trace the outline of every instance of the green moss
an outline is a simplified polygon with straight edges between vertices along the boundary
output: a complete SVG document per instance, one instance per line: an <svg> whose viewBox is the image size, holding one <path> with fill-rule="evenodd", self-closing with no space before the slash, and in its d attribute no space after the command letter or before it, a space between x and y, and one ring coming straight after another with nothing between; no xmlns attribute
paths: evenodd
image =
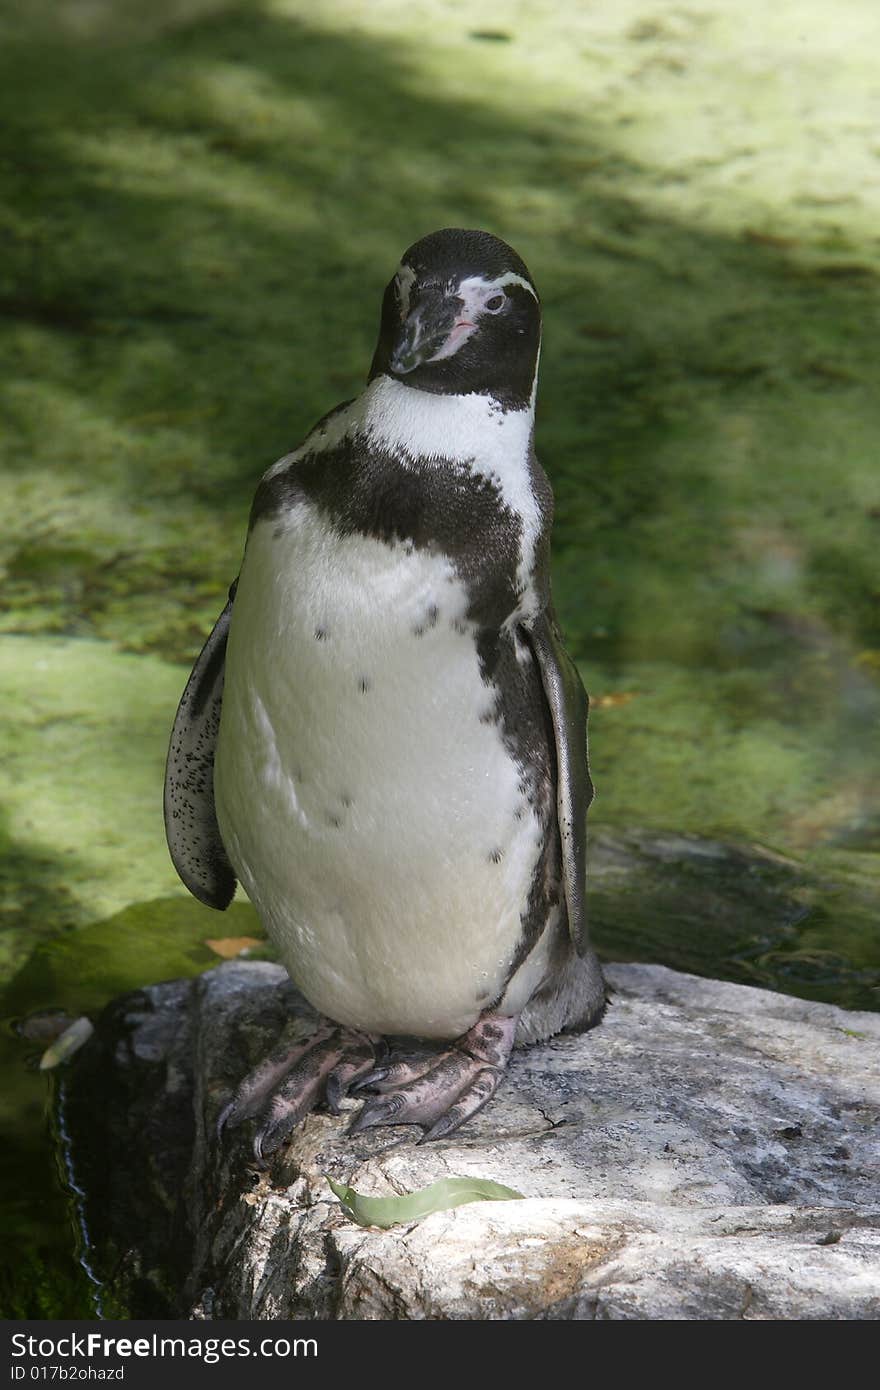
<svg viewBox="0 0 880 1390"><path fill-rule="evenodd" d="M875 684L851 663L814 663L815 653L755 667L719 669L633 662L622 670L597 662L580 664L592 696L591 759L597 794L591 817L596 825L668 827L741 840L756 839L781 850L811 857L818 845L844 842L863 833L869 848L868 822L880 811L880 797L868 757L874 724L880 715L880 700Z"/></svg>
<svg viewBox="0 0 880 1390"><path fill-rule="evenodd" d="M233 903L222 918L193 899L175 898L136 904L106 920L52 938L35 949L23 968L11 981L6 996L0 999L0 1013L25 1013L42 1008L59 1007L72 1014L94 1013L116 995L161 981L193 976L220 962L218 956L204 944L206 939L221 936L263 936L253 909L246 903Z"/></svg>
<svg viewBox="0 0 880 1390"><path fill-rule="evenodd" d="M585 652L594 627L606 628L624 656L714 657L744 607L805 606L865 646L877 631L871 562L876 539L878 407L870 372L878 258L857 131L872 129L857 57L830 57L818 7L803 20L797 58L816 121L804 132L771 72L789 34L764 16L760 53L716 5L698 19L645 20L639 4L623 4L611 15L515 5L507 45L474 42L467 25L431 24L426 0L404 21L397 6L333 3L315 13L295 3L224 6L175 6L148 22L131 7L100 7L68 28L47 9L9 38L2 96L10 135L7 306L12 312L4 376L13 514L8 622L18 631L94 631L132 648L182 656L203 629L237 564L248 496L260 471L336 400L357 390L369 358L379 292L403 245L428 227L458 221L488 224L523 247L544 289L547 317L539 443L560 495L557 560L568 629ZM803 160L814 130L847 132L847 174ZM27 557L66 554L62 573L39 574ZM853 32L868 9L846 6Z"/></svg>
<svg viewBox="0 0 880 1390"><path fill-rule="evenodd" d="M163 770L171 722L187 673L154 658L122 655L106 644L87 640L8 637L0 638L0 702L14 717L5 719L0 736L0 788L4 809L3 910L0 922L18 931L25 925L34 937L107 916L124 905L176 893L185 896L165 850L162 811Z"/></svg>

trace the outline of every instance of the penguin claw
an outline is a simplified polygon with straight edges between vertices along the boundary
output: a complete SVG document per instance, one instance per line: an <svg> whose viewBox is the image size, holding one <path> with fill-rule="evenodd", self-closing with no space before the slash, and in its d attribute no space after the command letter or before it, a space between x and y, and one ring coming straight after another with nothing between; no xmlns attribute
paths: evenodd
<svg viewBox="0 0 880 1390"><path fill-rule="evenodd" d="M458 1099L419 1139L418 1143L428 1143L445 1137L454 1132L475 1114L485 1106L495 1093L503 1077L503 1072L490 1068L485 1068L480 1071L472 1084L460 1095Z"/></svg>
<svg viewBox="0 0 880 1390"><path fill-rule="evenodd" d="M365 1102L346 1132L348 1136L353 1136L371 1127L383 1124L403 1123L408 1121L395 1119L390 1108L385 1102L384 1098L375 1098Z"/></svg>
<svg viewBox="0 0 880 1390"><path fill-rule="evenodd" d="M380 1093L368 1099L349 1127L348 1134L352 1136L377 1125L422 1125L425 1131L417 1143L431 1142L451 1134L481 1109L494 1095L502 1079L515 1034L517 1019L486 1015L449 1050L435 1057L416 1061L403 1060L383 1068L376 1068L360 1079L358 1089L370 1087Z"/></svg>
<svg viewBox="0 0 880 1390"><path fill-rule="evenodd" d="M341 1114L341 1102L352 1088L359 1089L363 1076L374 1068L375 1056L374 1046L368 1043L366 1047L347 1049L343 1058L334 1068L327 1077L324 1092L325 1102L333 1115Z"/></svg>
<svg viewBox="0 0 880 1390"><path fill-rule="evenodd" d="M496 1092L504 1072L473 1060L468 1066L466 1059L453 1056L442 1056L439 1064L413 1083L368 1099L346 1132L351 1136L380 1125L422 1125L425 1131L416 1143L430 1142L452 1133L481 1109Z"/></svg>
<svg viewBox="0 0 880 1390"><path fill-rule="evenodd" d="M350 1087L351 1092L358 1093L372 1089L378 1090L388 1074L389 1068L378 1067L373 1069L365 1076L360 1079Z"/></svg>
<svg viewBox="0 0 880 1390"><path fill-rule="evenodd" d="M254 1137L254 1154L257 1162L264 1165L266 1157L274 1154L296 1126L316 1105L320 1097L322 1082L338 1056L333 1038L317 1045L292 1070L272 1099L267 1118L259 1126Z"/></svg>
<svg viewBox="0 0 880 1390"><path fill-rule="evenodd" d="M350 1091L374 1090L346 1131L352 1136L379 1125L421 1125L424 1131L417 1142L430 1142L453 1133L487 1103L500 1085L514 1038L517 1019L486 1013L470 1031L440 1055L386 1062L387 1049L383 1040L325 1021L310 1038L283 1042L242 1081L231 1100L222 1108L216 1124L218 1137L257 1115L261 1116L253 1141L254 1158L262 1169L306 1115L323 1102L333 1114L339 1115L342 1101Z"/></svg>
<svg viewBox="0 0 880 1390"><path fill-rule="evenodd" d="M376 1066L376 1055L373 1039L349 1029L325 1023L308 1039L282 1043L241 1082L233 1097L221 1110L216 1126L217 1137L263 1112L253 1142L254 1158L260 1167L266 1168L268 1158L278 1150L293 1130L323 1099L333 1113L339 1114L340 1103L351 1085Z"/></svg>
<svg viewBox="0 0 880 1390"><path fill-rule="evenodd" d="M360 1078L353 1089L357 1091L374 1090L381 1093L392 1090L420 1078L431 1069L436 1061L436 1057L429 1057L416 1062L398 1061L388 1065L373 1068L368 1074Z"/></svg>
<svg viewBox="0 0 880 1390"><path fill-rule="evenodd" d="M217 1119L215 1127L215 1134L217 1141L221 1140L229 1118L233 1111L235 1103L232 1099L224 1106Z"/></svg>
<svg viewBox="0 0 880 1390"><path fill-rule="evenodd" d="M285 1035L276 1047L241 1081L232 1097L222 1110L215 1125L218 1140L225 1130L235 1128L258 1113L300 1060L309 1052L331 1035L331 1026L324 1025L304 1040L299 1034Z"/></svg>
<svg viewBox="0 0 880 1390"><path fill-rule="evenodd" d="M332 1114L337 1117L341 1112L341 1102L346 1096L348 1088L338 1076L335 1069L327 1078L325 1085L325 1103Z"/></svg>

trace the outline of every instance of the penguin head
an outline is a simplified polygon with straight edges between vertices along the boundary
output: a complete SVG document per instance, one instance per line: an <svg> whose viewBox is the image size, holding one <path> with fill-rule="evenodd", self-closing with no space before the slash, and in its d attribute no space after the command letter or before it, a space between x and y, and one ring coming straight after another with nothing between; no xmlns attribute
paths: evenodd
<svg viewBox="0 0 880 1390"><path fill-rule="evenodd" d="M444 229L420 239L405 252L396 273L384 292L379 338L368 379L385 374L416 389L437 394L486 394L512 410L526 408L532 400L541 335L540 300L527 268L516 252L497 237L480 230Z"/></svg>

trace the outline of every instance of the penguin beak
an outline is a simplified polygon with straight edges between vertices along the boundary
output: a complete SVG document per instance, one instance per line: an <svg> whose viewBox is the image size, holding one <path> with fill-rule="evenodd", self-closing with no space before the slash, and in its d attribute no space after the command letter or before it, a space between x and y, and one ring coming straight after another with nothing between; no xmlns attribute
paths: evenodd
<svg viewBox="0 0 880 1390"><path fill-rule="evenodd" d="M390 368L396 375L407 375L424 362L447 355L443 350L454 333L462 305L461 300L454 296L446 297L439 287L427 287L415 298L395 340L390 359Z"/></svg>

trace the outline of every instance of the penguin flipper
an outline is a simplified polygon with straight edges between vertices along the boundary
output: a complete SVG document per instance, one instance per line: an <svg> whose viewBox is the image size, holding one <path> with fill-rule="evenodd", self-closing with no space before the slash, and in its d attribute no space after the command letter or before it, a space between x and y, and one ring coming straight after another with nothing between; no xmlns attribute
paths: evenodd
<svg viewBox="0 0 880 1390"><path fill-rule="evenodd" d="M173 727L166 764L164 802L166 836L171 858L182 881L195 897L209 906L223 911L233 899L237 881L220 835L214 803L214 757L222 703L226 649L236 584L232 584L229 599L194 666L182 696Z"/></svg>
<svg viewBox="0 0 880 1390"><path fill-rule="evenodd" d="M585 904L586 851L586 814L593 797L593 786L589 771L587 744L588 697L574 663L565 649L552 611L544 611L524 630L538 665L553 724L557 762L557 815L562 849L563 881L571 940L580 956L589 949Z"/></svg>

